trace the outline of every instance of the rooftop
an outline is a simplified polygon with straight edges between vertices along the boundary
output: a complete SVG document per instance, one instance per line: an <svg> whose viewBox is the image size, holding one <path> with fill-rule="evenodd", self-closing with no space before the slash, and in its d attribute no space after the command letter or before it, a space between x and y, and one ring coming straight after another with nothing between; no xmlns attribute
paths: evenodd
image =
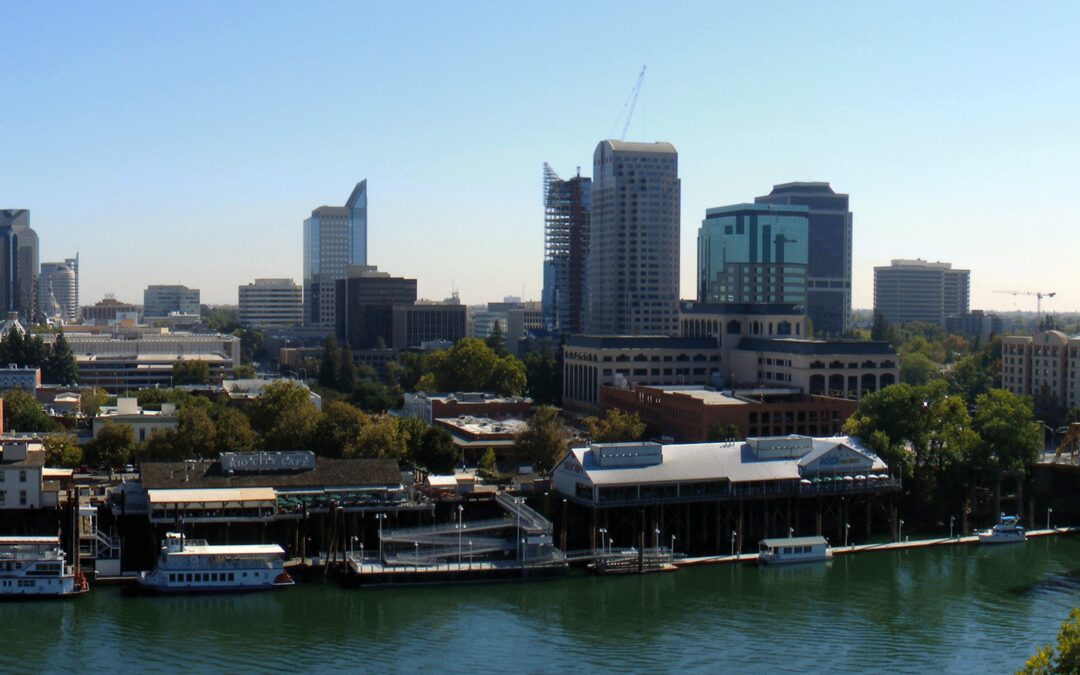
<svg viewBox="0 0 1080 675"><path fill-rule="evenodd" d="M716 349L717 344L715 338L696 338L657 336L586 335L585 335L572 335L567 339L566 346L605 349L622 349L627 348L650 349Z"/></svg>
<svg viewBox="0 0 1080 675"><path fill-rule="evenodd" d="M744 351L773 352L801 355L888 355L895 356L896 351L888 342L878 341L834 340L820 340L785 338L744 337L740 342L738 349Z"/></svg>
<svg viewBox="0 0 1080 675"><path fill-rule="evenodd" d="M141 465L141 479L145 489L187 489L247 487L316 488L331 486L398 486L402 482L398 463L391 459L341 459L317 458L315 468L308 470L270 471L229 475L222 472L219 462L207 460L184 462L146 462Z"/></svg>
<svg viewBox="0 0 1080 675"><path fill-rule="evenodd" d="M684 314L731 315L789 315L801 317L804 313L797 304L731 303L705 303L693 301L682 301L679 306L679 313Z"/></svg>
<svg viewBox="0 0 1080 675"><path fill-rule="evenodd" d="M632 142L608 139L601 142L610 145L613 151L623 152L650 153L675 154L676 150L672 144L668 142Z"/></svg>

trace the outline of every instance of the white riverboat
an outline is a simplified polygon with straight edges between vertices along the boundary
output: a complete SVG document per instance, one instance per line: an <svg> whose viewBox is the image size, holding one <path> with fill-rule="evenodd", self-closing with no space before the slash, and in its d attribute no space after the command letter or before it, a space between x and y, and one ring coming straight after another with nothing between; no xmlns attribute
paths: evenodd
<svg viewBox="0 0 1080 675"><path fill-rule="evenodd" d="M1002 514L1001 521L990 529L978 532L978 540L980 544L1020 543L1026 541L1026 533L1017 516L1007 516Z"/></svg>
<svg viewBox="0 0 1080 675"><path fill-rule="evenodd" d="M62 597L78 595L88 590L87 580L67 562L59 536L8 536L0 538L0 597L11 598L29 598Z"/></svg>
<svg viewBox="0 0 1080 675"><path fill-rule="evenodd" d="M770 539L765 539L760 541L758 561L764 564L781 564L826 561L832 559L833 553L827 540L821 536L807 536Z"/></svg>
<svg viewBox="0 0 1080 675"><path fill-rule="evenodd" d="M187 593L262 590L291 586L295 583L284 569L284 550L278 545L210 545L204 540L187 538L179 533L167 533L155 568L148 572L142 572L138 579L139 587L149 591Z"/></svg>

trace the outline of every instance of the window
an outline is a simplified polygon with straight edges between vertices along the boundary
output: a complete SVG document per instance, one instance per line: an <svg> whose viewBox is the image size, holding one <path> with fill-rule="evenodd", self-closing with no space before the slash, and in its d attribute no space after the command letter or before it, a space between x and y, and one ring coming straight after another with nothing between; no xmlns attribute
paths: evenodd
<svg viewBox="0 0 1080 675"><path fill-rule="evenodd" d="M27 475L25 470L20 470L19 473L19 482L21 483L25 483L26 481Z"/></svg>
<svg viewBox="0 0 1080 675"><path fill-rule="evenodd" d="M25 506L27 503L27 492L24 490L20 490L19 495L19 502L21 506Z"/></svg>
<svg viewBox="0 0 1080 675"><path fill-rule="evenodd" d="M193 580L193 575L189 573L187 574L186 575L186 582L191 583Z"/></svg>
<svg viewBox="0 0 1080 675"><path fill-rule="evenodd" d="M6 491L0 490L0 506L2 506L6 504Z"/></svg>

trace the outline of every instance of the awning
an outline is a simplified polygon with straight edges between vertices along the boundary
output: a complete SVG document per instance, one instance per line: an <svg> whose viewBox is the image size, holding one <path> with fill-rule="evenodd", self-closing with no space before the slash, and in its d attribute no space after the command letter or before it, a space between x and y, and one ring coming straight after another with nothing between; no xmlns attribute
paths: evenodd
<svg viewBox="0 0 1080 675"><path fill-rule="evenodd" d="M224 488L202 489L156 489L148 490L149 503L153 505L190 504L213 504L267 502L273 504L276 500L276 495L273 488L259 487L261 488Z"/></svg>

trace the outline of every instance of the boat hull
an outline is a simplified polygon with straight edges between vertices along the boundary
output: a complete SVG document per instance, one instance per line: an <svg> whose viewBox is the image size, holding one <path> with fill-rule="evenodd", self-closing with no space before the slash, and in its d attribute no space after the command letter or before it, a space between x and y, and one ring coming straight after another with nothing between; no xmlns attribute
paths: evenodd
<svg viewBox="0 0 1080 675"><path fill-rule="evenodd" d="M769 566L826 562L832 559L832 551L828 551L827 553L813 556L802 556L798 557L792 556L782 556L778 557L768 556L759 556L758 563Z"/></svg>
<svg viewBox="0 0 1080 675"><path fill-rule="evenodd" d="M978 534L978 543L981 545L994 545L1005 544L1022 543L1026 541L1026 535L1010 535Z"/></svg>

